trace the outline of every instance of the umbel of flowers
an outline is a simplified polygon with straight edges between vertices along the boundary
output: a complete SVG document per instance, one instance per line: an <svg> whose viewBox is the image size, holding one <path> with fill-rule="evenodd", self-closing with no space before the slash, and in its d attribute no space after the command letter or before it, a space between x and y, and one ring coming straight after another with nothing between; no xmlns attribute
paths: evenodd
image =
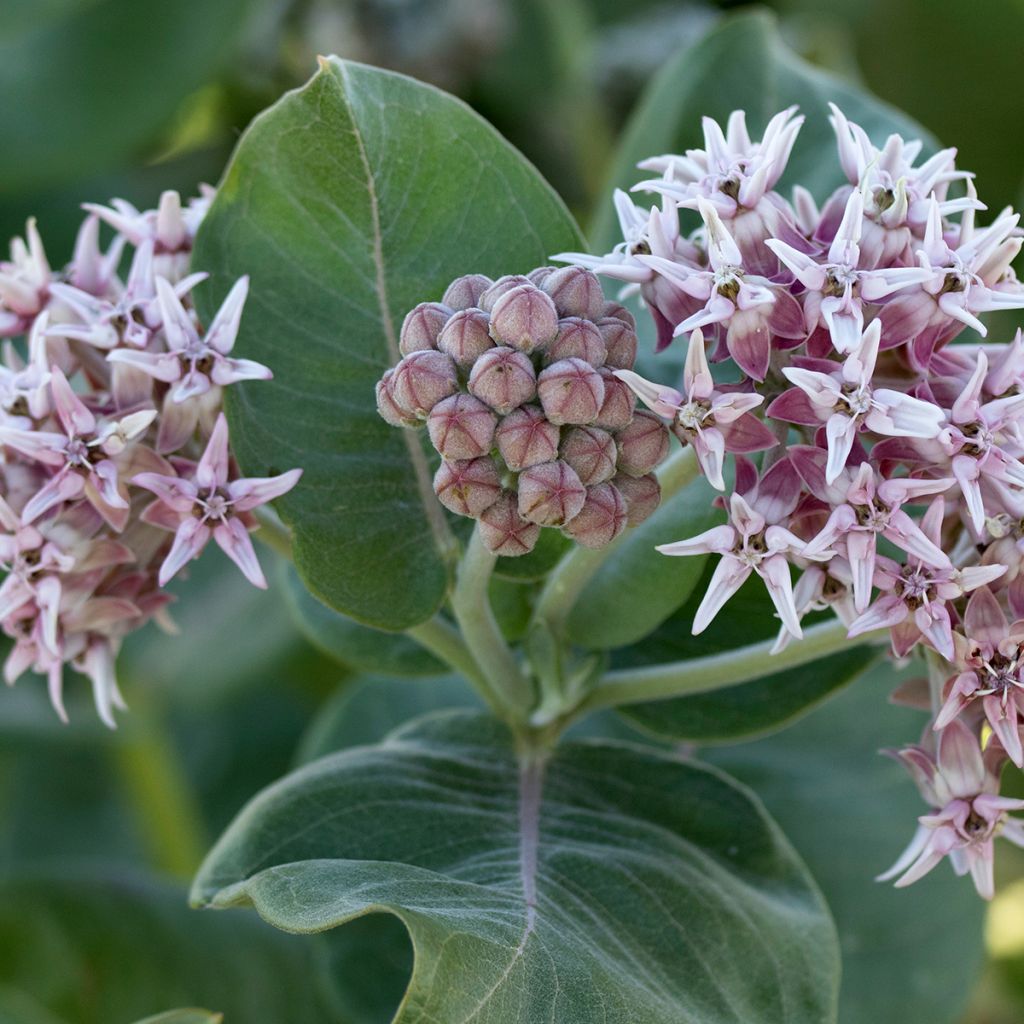
<svg viewBox="0 0 1024 1024"><path fill-rule="evenodd" d="M621 190L613 196L624 239L604 256L565 252L552 258L570 267L496 282L466 277L453 285L441 303L417 307L403 331L403 360L378 388L381 413L392 423L426 424L443 457L436 490L450 509L482 519L490 545L503 554L530 548L540 525L559 525L583 541L590 533L573 525L595 493L627 489L658 460L622 465L632 424L617 387L624 384L693 451L707 480L722 493L723 524L660 548L668 556L714 555L718 563L693 622L694 634L705 628L752 573L762 578L781 622L777 649L802 637L802 617L831 608L854 638L887 636L896 660L923 649L930 681L915 700L933 713L921 742L894 754L910 770L929 808L906 852L886 876L908 885L946 858L987 897L992 895L993 841L999 834L1024 846L1024 824L1009 814L1024 804L998 795L1000 769L1007 759L1024 768L1024 337L989 340L982 316L992 310L1024 308L1024 291L1010 266L1023 244L1017 215L1007 208L980 224L984 206L950 148L922 159L922 144L895 136L875 141L833 106L831 118L845 183L829 196L814 196L798 184L788 197L777 189L804 119L792 108L773 117L760 140L752 139L740 110L722 126L704 119L704 148L646 159L639 167L655 175L634 187L657 198L643 207ZM621 307L602 304L586 270L624 286L619 300L636 293L653 321L659 350L680 339L686 351L683 381L648 381L632 371L632 332L629 359L614 355L606 333L633 326ZM581 442L612 437L599 477L590 476L599 444ZM569 283L586 302L559 298ZM611 542L619 528L606 524L598 539ZM604 396L615 396L615 416L603 408Z"/></svg>
<svg viewBox="0 0 1024 1024"><path fill-rule="evenodd" d="M157 210L141 211L119 200L111 207L89 206L69 265L52 269L33 220L24 238L12 241L10 260L0 264L0 333L5 339L0 378L0 568L7 574L0 588L0 626L13 643L3 671L8 684L30 669L48 678L50 699L63 719L64 668L69 665L90 679L99 716L113 727L113 709L125 707L113 671L121 638L152 619L170 626L164 585L213 539L256 587L266 585L248 534L257 525L252 510L295 486L299 469L268 479L239 479L229 454L227 422L220 411L222 389L240 380L269 379L270 369L232 355L249 283L239 279L209 326L200 325L190 292L207 275L187 273L194 235L211 199L209 191L183 208L177 193L166 192ZM107 248L100 246L101 220L115 228Z"/></svg>

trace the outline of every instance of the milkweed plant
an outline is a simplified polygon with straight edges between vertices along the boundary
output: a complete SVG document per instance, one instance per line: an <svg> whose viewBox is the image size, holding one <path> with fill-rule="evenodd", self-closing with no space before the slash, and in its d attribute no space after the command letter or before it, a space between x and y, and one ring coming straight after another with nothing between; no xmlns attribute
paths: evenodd
<svg viewBox="0 0 1024 1024"><path fill-rule="evenodd" d="M723 737L774 730L868 669L889 675L893 701L919 710L920 730L889 750L920 794L919 812L884 837L892 863L857 863L858 874L902 888L949 869L991 900L998 842L1024 847L1024 801L1001 785L1005 766L1024 767L1024 334L986 327L987 314L1024 309L1013 263L1024 241L1016 212L990 209L954 150L907 134L896 114L817 84L762 117L764 98L652 134L652 144L686 140L675 152L648 152L607 201L618 223L590 246L539 174L466 107L410 79L333 59L247 131L221 183L186 201L166 191L151 210L87 203L71 262L55 264L33 219L0 268L3 626L8 684L43 676L55 713L66 720L64 691L87 683L106 726L131 713L115 676L122 639L150 623L172 628L171 582L214 542L253 586L267 585L251 536L288 550L308 591L354 629L403 633L476 690L479 709L439 710L401 726L379 744L325 755L256 796L212 849L194 884L196 906L250 905L279 929L317 933L373 911L398 915L411 935L416 958L397 1022L834 1021L840 957L826 903L796 852L750 791L700 760L703 735L685 729L695 699ZM520 593L526 616L512 628L495 603L501 587ZM608 736L617 707L648 727L625 740Z"/></svg>

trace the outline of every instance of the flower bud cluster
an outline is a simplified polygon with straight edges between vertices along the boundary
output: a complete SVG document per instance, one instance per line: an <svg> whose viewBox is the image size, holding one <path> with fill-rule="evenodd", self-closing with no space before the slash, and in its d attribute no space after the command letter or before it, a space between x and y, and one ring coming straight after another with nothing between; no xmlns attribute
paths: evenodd
<svg viewBox="0 0 1024 1024"><path fill-rule="evenodd" d="M583 546L599 549L612 541L629 525L638 525L657 508L661 491L653 471L669 451L669 432L659 416L635 408L635 396L618 374L631 371L638 351L634 319L622 306L605 300L598 277L581 267L542 268L523 276L507 276L495 281L478 274L459 278L449 286L440 302L424 302L407 314L400 335L401 360L377 385L378 411L392 425L425 428L442 461L434 477L434 492L449 511L476 519L483 542L494 553L512 557L530 552L544 527L558 528Z"/></svg>
<svg viewBox="0 0 1024 1024"><path fill-rule="evenodd" d="M694 452L709 482L722 492L727 521L700 535L660 548L666 555L715 555L718 563L692 625L698 634L753 573L762 578L782 624L777 648L802 636L801 618L810 611L832 608L854 638L884 630L897 659L923 649L930 667L932 725L923 744L900 753L932 809L894 874L907 885L948 855L956 871L971 873L980 894L992 895L992 840L998 833L1024 846L1024 827L1007 813L1024 805L998 797L999 768L1007 759L1024 768L1024 339L990 340L981 318L987 311L1024 308L1024 290L1010 266L1023 245L1018 215L1006 208L984 225L971 174L957 168L951 148L920 160L921 143L893 136L876 141L833 106L831 120L845 183L830 196L814 196L799 184L788 198L776 190L803 122L793 107L771 119L761 140L752 141L742 111L733 112L724 129L706 117L704 148L651 158L639 166L657 175L635 186L658 197L657 205L642 209L621 190L614 195L624 240L603 257L571 252L553 257L624 283L648 307L662 349L681 335L689 340L682 385L674 388L622 370L617 374ZM680 211L693 211L703 223L692 234L683 232ZM958 337L967 327L982 337L969 342Z"/></svg>
<svg viewBox="0 0 1024 1024"><path fill-rule="evenodd" d="M191 302L191 290L207 275L188 271L193 238L212 197L210 190L183 208L178 193L165 192L157 210L141 211L119 200L110 207L89 206L69 265L53 270L33 220L24 239L14 239L9 260L0 263L0 336L6 337L0 369L0 604L0 627L13 643L3 673L10 684L29 669L47 677L51 702L64 720L64 668L69 665L89 678L100 718L113 727L113 709L125 707L113 669L122 638L153 618L168 626L166 583L213 538L256 586L266 586L248 534L256 525L252 509L292 488L301 471L263 480L238 479L229 454L227 422L220 411L222 388L240 380L270 378L267 367L231 355L246 299L248 279L239 280L205 330ZM101 221L115 229L108 246L101 248Z"/></svg>

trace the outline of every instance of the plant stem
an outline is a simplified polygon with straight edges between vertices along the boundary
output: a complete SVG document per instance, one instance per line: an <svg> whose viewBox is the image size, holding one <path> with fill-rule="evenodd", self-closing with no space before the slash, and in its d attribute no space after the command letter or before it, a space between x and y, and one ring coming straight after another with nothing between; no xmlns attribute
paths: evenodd
<svg viewBox="0 0 1024 1024"><path fill-rule="evenodd" d="M293 562L292 541L291 532L281 521L277 514L268 506L263 506L253 511L259 523L259 529L253 534L257 539L285 558L289 562Z"/></svg>
<svg viewBox="0 0 1024 1024"><path fill-rule="evenodd" d="M544 622L557 636L582 592L601 567L628 538L629 534L624 534L611 544L597 550L577 547L566 554L551 573L539 597L533 613L533 623ZM699 465L692 447L681 447L660 466L658 480L661 485L663 502L687 486L699 473Z"/></svg>
<svg viewBox="0 0 1024 1024"><path fill-rule="evenodd" d="M525 720L534 702L533 688L505 640L492 611L488 589L496 558L483 543L475 528L457 569L456 584L451 596L452 608L465 645L482 672L471 680L484 689L484 695L502 716L517 722Z"/></svg>
<svg viewBox="0 0 1024 1024"><path fill-rule="evenodd" d="M714 655L640 668L613 671L603 677L580 706L580 711L590 711L600 708L714 691L756 679L765 675L800 666L836 652L871 642L871 635L848 639L846 625L837 620L807 628L802 640L793 642L778 654L770 655L774 640L769 640Z"/></svg>
<svg viewBox="0 0 1024 1024"><path fill-rule="evenodd" d="M432 619L406 630L406 634L432 654L468 679L478 684L487 684L480 666L476 662L455 626L441 615L435 615Z"/></svg>

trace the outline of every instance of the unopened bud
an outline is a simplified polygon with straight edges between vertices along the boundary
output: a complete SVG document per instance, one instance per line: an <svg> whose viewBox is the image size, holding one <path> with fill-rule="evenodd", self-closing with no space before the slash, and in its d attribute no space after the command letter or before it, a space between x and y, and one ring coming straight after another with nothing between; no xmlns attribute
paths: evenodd
<svg viewBox="0 0 1024 1024"><path fill-rule="evenodd" d="M586 495L586 490L575 471L565 462L557 460L531 467L520 474L518 481L518 511L523 518L543 526L562 526L574 518L582 508Z"/></svg>
<svg viewBox="0 0 1024 1024"><path fill-rule="evenodd" d="M632 313L623 305L614 301L607 301L603 307L601 319L608 318L616 318L626 323L632 330L636 331L636 320Z"/></svg>
<svg viewBox="0 0 1024 1024"><path fill-rule="evenodd" d="M477 303L478 307L490 313L499 298L507 292L519 286L532 283L528 278L522 275L506 275L497 280L486 290L481 295Z"/></svg>
<svg viewBox="0 0 1024 1024"><path fill-rule="evenodd" d="M477 306L480 296L494 283L490 278L480 274L472 274L455 279L447 288L442 299L442 303L454 311L466 309Z"/></svg>
<svg viewBox="0 0 1024 1024"><path fill-rule="evenodd" d="M415 416L403 410L396 401L393 395L393 389L394 369L388 369L376 386L376 393L377 411L386 422L393 426L418 426L419 422Z"/></svg>
<svg viewBox="0 0 1024 1024"><path fill-rule="evenodd" d="M427 419L428 432L433 445L444 458L450 460L469 460L488 454L492 447L498 417L482 402L468 394L455 394L435 405Z"/></svg>
<svg viewBox="0 0 1024 1024"><path fill-rule="evenodd" d="M480 537L487 549L496 554L507 557L516 557L529 553L535 545L540 535L540 526L523 519L518 512L516 495L506 490L480 517L478 528Z"/></svg>
<svg viewBox="0 0 1024 1024"><path fill-rule="evenodd" d="M467 308L457 312L450 318L439 335L437 342L438 349L447 354L461 367L468 368L487 350L494 347L494 343L489 333L489 315L477 308Z"/></svg>
<svg viewBox="0 0 1024 1024"><path fill-rule="evenodd" d="M514 349L502 346L488 350L474 363L468 382L469 391L501 415L506 415L519 406L532 399L536 394L537 384L533 365L526 355Z"/></svg>
<svg viewBox="0 0 1024 1024"><path fill-rule="evenodd" d="M662 420L654 414L645 410L635 412L632 422L617 434L618 456L618 467L621 472L633 477L641 477L651 472L668 454L669 446L668 430Z"/></svg>
<svg viewBox="0 0 1024 1024"><path fill-rule="evenodd" d="M394 369L394 375L391 385L393 397L400 407L424 419L437 403L455 392L458 388L455 363L445 354L431 349L414 352L401 360Z"/></svg>
<svg viewBox="0 0 1024 1024"><path fill-rule="evenodd" d="M616 473L617 450L614 438L604 430L594 427L581 426L568 429L560 447L560 456L577 474L584 486L588 487L610 480Z"/></svg>
<svg viewBox="0 0 1024 1024"><path fill-rule="evenodd" d="M596 326L605 342L607 353L606 364L617 369L633 369L637 354L638 340L634 329L618 318L605 317L597 321Z"/></svg>
<svg viewBox="0 0 1024 1024"><path fill-rule="evenodd" d="M625 383L615 376L611 368L602 366L598 371L604 385L604 400L594 425L610 431L616 431L625 428L632 420L636 404L636 396Z"/></svg>
<svg viewBox="0 0 1024 1024"><path fill-rule="evenodd" d="M513 411L502 419L495 433L495 440L502 458L510 470L518 472L538 464L552 461L557 458L560 436L560 428L548 421L540 408L534 405L525 405Z"/></svg>
<svg viewBox="0 0 1024 1024"><path fill-rule="evenodd" d="M543 283L547 278L559 268L549 266L537 268L529 272L527 276L530 281L538 287L542 287Z"/></svg>
<svg viewBox="0 0 1024 1024"><path fill-rule="evenodd" d="M469 460L443 461L435 474L433 484L435 493L444 506L455 514L476 518L497 501L502 491L498 471L491 457L482 457Z"/></svg>
<svg viewBox="0 0 1024 1024"><path fill-rule="evenodd" d="M432 349L437 347L438 336L452 314L451 308L439 303L424 302L418 305L406 315L400 333L399 348L402 355L408 355L415 351Z"/></svg>
<svg viewBox="0 0 1024 1024"><path fill-rule="evenodd" d="M559 329L558 316L553 302L548 295L536 287L526 284L507 291L495 302L491 313L490 328L491 336L501 345L506 345L527 353L547 345L555 338Z"/></svg>
<svg viewBox="0 0 1024 1024"><path fill-rule="evenodd" d="M588 424L595 420L604 401L604 383L597 371L589 364L579 359L571 358L556 362L542 371L537 381L537 391L547 419L558 425L569 424Z"/></svg>
<svg viewBox="0 0 1024 1024"><path fill-rule="evenodd" d="M543 280L542 287L553 298L560 317L576 316L591 320L598 320L604 311L605 299L599 279L590 271L578 266L568 266L556 270Z"/></svg>
<svg viewBox="0 0 1024 1024"><path fill-rule="evenodd" d="M606 546L622 533L627 524L627 510L625 501L617 488L612 483L602 483L587 489L585 501L578 515L564 528L563 532L585 548L600 548Z"/></svg>
<svg viewBox="0 0 1024 1024"><path fill-rule="evenodd" d="M612 482L622 495L626 503L628 515L628 525L635 527L651 516L659 506L661 498L661 487L656 476L651 473L640 477L631 477L624 474L617 475Z"/></svg>
<svg viewBox="0 0 1024 1024"><path fill-rule="evenodd" d="M563 359L578 358L598 368L605 363L607 355L607 347L598 327L590 321L577 317L567 317L559 320L557 336L545 352L545 362L550 364Z"/></svg>

